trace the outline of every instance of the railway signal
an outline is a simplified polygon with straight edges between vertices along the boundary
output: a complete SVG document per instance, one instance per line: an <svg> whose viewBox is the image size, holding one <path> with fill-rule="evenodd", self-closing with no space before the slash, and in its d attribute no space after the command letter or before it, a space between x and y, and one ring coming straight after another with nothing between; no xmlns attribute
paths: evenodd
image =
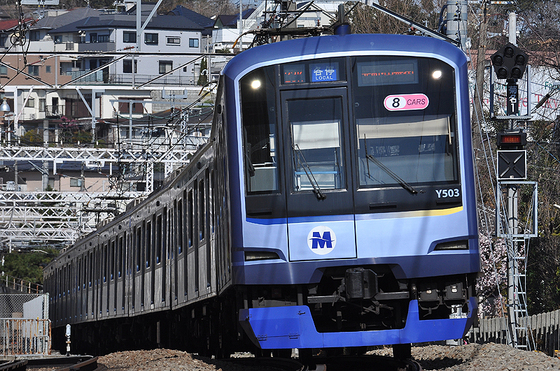
<svg viewBox="0 0 560 371"><path fill-rule="evenodd" d="M522 78L526 68L528 60L528 55L512 43L508 43L491 56L492 64L494 67L495 72L498 79L518 79Z"/></svg>
<svg viewBox="0 0 560 371"><path fill-rule="evenodd" d="M526 133L520 131L518 132L508 132L498 133L497 138L498 151L497 162L497 176L498 180L519 180L527 178L527 170L526 151L524 148L527 142Z"/></svg>

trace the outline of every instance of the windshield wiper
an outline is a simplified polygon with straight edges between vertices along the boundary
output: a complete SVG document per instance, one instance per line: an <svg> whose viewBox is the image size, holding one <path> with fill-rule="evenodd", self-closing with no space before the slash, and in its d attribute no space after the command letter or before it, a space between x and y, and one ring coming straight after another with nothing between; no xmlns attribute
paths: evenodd
<svg viewBox="0 0 560 371"><path fill-rule="evenodd" d="M366 154L366 159L374 163L375 164L382 170L397 182L400 186L408 191L412 194L418 194L419 192L403 179L400 177L384 164L379 160L373 156L369 154Z"/></svg>
<svg viewBox="0 0 560 371"><path fill-rule="evenodd" d="M295 155L296 167L302 167L309 181L313 188L313 191L319 200L322 200L326 198L326 196L321 190L318 183L315 178L312 171L306 161L300 148L298 144L293 144L292 148L293 148Z"/></svg>

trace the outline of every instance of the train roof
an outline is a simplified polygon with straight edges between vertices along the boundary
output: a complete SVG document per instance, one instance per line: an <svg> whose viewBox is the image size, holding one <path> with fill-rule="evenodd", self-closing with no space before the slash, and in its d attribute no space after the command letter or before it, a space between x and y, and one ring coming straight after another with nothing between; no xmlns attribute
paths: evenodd
<svg viewBox="0 0 560 371"><path fill-rule="evenodd" d="M232 59L224 69L222 73L230 78L249 70L256 66L269 64L274 61L276 63L286 60L308 59L320 54L330 54L343 56L349 55L356 50L369 50L373 53L400 55L412 55L416 54L421 55L431 54L445 57L455 62L459 67L466 65L467 59L462 50L446 41L428 37L404 35L370 34L350 34L342 36L334 35L313 37L290 40L259 46L245 51Z"/></svg>

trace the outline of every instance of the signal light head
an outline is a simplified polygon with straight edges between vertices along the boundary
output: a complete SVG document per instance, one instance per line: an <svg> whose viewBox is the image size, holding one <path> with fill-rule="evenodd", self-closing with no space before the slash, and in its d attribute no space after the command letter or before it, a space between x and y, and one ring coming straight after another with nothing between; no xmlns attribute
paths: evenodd
<svg viewBox="0 0 560 371"><path fill-rule="evenodd" d="M494 66L499 66L503 65L503 57L500 55L494 55L494 58L493 56L492 60Z"/></svg>
<svg viewBox="0 0 560 371"><path fill-rule="evenodd" d="M510 43L508 43L491 56L491 60L498 79L519 79L523 76L528 60L527 54L526 54L516 46Z"/></svg>
<svg viewBox="0 0 560 371"><path fill-rule="evenodd" d="M507 69L502 67L503 68L499 68L496 72L498 79L507 79L508 75L508 73Z"/></svg>

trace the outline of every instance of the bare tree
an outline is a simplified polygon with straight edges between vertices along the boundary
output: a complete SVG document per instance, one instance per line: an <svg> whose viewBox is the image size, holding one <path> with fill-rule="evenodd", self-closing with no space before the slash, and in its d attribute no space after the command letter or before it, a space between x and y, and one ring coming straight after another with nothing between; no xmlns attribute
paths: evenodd
<svg viewBox="0 0 560 371"><path fill-rule="evenodd" d="M408 25L376 9L361 3L350 2L346 4L346 11L351 11L348 15L348 19L351 24L354 33L370 33L403 34L413 32ZM421 0L418 2L411 2L399 0L385 0L378 3L393 12L412 20L429 28L436 29L438 25L439 15L443 0Z"/></svg>

